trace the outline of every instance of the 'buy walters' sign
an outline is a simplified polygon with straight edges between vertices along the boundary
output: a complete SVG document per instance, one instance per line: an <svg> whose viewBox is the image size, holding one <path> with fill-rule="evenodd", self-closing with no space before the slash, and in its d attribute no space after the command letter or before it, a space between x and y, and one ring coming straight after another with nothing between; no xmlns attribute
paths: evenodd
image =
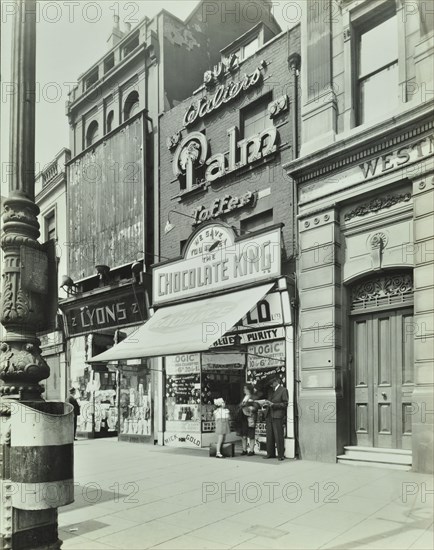
<svg viewBox="0 0 434 550"><path fill-rule="evenodd" d="M280 276L281 266L281 242L280 227L275 228L251 238L236 241L234 232L223 226L209 225L196 234L186 249L184 259L178 261L157 266L153 270L153 304L160 304L188 297L271 279Z"/></svg>

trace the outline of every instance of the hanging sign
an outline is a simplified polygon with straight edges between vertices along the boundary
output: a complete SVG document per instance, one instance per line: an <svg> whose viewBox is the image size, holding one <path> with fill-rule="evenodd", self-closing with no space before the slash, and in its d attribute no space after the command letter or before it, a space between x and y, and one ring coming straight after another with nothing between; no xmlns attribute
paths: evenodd
<svg viewBox="0 0 434 550"><path fill-rule="evenodd" d="M243 285L279 277L281 269L281 231L279 226L253 237L236 241L234 233L225 228L221 231L222 237L218 236L222 227L218 225L214 227L209 225L196 235L187 248L184 259L158 266L153 269L153 304L160 304L179 299ZM210 233L216 235L210 239ZM191 254L194 249L196 254Z"/></svg>

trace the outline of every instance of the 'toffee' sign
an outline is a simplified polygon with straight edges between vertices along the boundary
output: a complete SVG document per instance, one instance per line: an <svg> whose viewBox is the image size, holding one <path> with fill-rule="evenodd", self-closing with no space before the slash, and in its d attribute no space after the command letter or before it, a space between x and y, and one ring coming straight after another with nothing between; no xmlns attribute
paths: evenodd
<svg viewBox="0 0 434 550"><path fill-rule="evenodd" d="M234 197L230 195L226 195L222 198L215 199L210 208L207 208L202 205L196 208L193 212L193 216L195 220L192 225L198 225L204 222L236 210L246 207L254 207L257 199L257 193L249 191L240 197Z"/></svg>

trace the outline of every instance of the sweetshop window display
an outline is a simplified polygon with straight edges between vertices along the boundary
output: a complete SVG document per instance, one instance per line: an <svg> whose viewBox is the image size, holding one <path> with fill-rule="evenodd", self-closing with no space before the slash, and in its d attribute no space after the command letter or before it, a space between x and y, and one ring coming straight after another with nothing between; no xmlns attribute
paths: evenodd
<svg viewBox="0 0 434 550"><path fill-rule="evenodd" d="M235 353L224 351L224 347L216 348L216 352L187 354L166 357L165 431L164 444L170 446L183 446L206 447L215 441L213 411L215 410L214 399L223 397L231 415L231 432L227 437L228 442L238 440L236 420L238 406L244 396L243 389L246 383L253 384L257 398L267 398L269 389L268 384L271 375L278 376L282 385L286 388L286 340L276 340L247 346L246 352ZM259 452L265 450L265 411L260 409L258 415L255 451Z"/></svg>
<svg viewBox="0 0 434 550"><path fill-rule="evenodd" d="M146 359L140 360L128 360L119 364L119 440L130 441L145 441L151 438L152 432L151 379L151 373Z"/></svg>

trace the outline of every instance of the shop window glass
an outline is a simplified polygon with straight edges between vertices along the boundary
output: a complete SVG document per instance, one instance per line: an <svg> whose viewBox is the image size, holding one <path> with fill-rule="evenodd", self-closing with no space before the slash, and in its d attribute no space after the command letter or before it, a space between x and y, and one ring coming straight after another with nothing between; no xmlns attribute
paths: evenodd
<svg viewBox="0 0 434 550"><path fill-rule="evenodd" d="M359 125L379 118L384 114L394 109L398 104L398 95L399 91L398 80L398 43L397 16L393 15L379 24L364 29L359 33L358 54L358 83L359 105Z"/></svg>
<svg viewBox="0 0 434 550"><path fill-rule="evenodd" d="M185 430L195 433L200 433L200 405L201 401L200 378L200 354L197 353L166 357L166 397L165 395L166 409L165 413L166 421L166 432L181 432Z"/></svg>
<svg viewBox="0 0 434 550"><path fill-rule="evenodd" d="M287 387L286 374L286 361L285 340L275 340L275 341L263 344L255 344L248 347L247 378L247 382L253 385L256 396L261 399L268 398L268 394L270 389L266 382L273 375L277 377L283 387ZM258 419L255 434L257 442L260 448L264 448L266 440L265 410L261 409L258 412Z"/></svg>
<svg viewBox="0 0 434 550"><path fill-rule="evenodd" d="M150 436L152 432L151 393L151 374L146 359L142 361L130 364L124 364L120 367L119 382L119 434L122 436Z"/></svg>
<svg viewBox="0 0 434 550"><path fill-rule="evenodd" d="M117 373L115 367L86 367L82 376L78 377L77 381L81 413L78 419L77 431L92 434L96 437L108 437L117 435L117 426L118 416L116 391L117 387Z"/></svg>

